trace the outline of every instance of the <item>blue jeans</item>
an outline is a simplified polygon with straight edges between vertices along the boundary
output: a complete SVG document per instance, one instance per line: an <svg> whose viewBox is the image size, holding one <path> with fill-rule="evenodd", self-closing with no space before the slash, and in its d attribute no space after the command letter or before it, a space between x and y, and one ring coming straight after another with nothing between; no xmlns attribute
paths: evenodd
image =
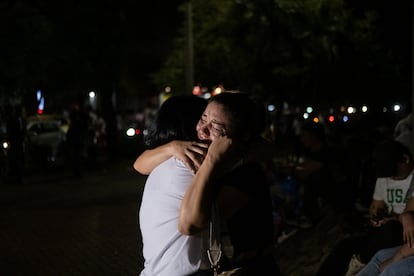
<svg viewBox="0 0 414 276"><path fill-rule="evenodd" d="M395 262L386 267L382 274L379 269L380 264L394 255L402 246L398 246L396 247L388 248L379 250L367 264L356 276L371 276L375 275L388 276L414 276L414 256L409 257L405 258L401 261Z"/></svg>

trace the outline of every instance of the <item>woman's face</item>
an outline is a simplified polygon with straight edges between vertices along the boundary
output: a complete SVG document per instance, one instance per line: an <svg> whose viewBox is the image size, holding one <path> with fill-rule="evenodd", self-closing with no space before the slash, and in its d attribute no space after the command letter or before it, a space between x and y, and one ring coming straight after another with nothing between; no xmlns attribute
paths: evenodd
<svg viewBox="0 0 414 276"><path fill-rule="evenodd" d="M216 137L221 136L227 135L229 130L230 124L230 115L224 109L222 105L215 102L210 102L207 106L205 110L197 124L196 129L198 136L199 140L204 140L213 141Z"/></svg>

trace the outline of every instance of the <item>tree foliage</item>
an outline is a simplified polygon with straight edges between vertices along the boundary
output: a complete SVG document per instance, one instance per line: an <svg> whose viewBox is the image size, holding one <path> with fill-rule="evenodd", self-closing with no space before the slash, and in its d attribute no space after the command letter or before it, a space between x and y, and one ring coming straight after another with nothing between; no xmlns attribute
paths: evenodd
<svg viewBox="0 0 414 276"><path fill-rule="evenodd" d="M280 101L301 102L325 104L357 97L362 102L367 101L372 93L387 94L392 90L407 94L410 86L411 44L409 40L402 46L392 42L384 43L391 37L381 27L392 22L387 14L391 12L384 9L386 3L382 1L368 1L364 7L360 3L343 0L215 0L209 1L191 0L194 44L194 77L196 83L201 83L211 89L215 85L222 83L226 89L238 89L252 92L267 98L273 98ZM156 83L170 84L177 90L184 89L186 55L187 47L187 24L183 24L180 35L176 38L174 46L162 69L153 76ZM393 22L395 38L410 37L412 3L404 1L390 8L401 12L400 17L406 19ZM185 13L187 3L180 8Z"/></svg>

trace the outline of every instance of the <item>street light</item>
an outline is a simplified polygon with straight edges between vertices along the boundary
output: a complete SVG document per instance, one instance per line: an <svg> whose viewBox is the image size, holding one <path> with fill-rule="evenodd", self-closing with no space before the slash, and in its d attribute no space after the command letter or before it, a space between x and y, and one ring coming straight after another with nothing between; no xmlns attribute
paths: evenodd
<svg viewBox="0 0 414 276"><path fill-rule="evenodd" d="M88 94L89 98L89 103L92 108L92 109L96 109L96 99L97 95L96 92L91 90Z"/></svg>

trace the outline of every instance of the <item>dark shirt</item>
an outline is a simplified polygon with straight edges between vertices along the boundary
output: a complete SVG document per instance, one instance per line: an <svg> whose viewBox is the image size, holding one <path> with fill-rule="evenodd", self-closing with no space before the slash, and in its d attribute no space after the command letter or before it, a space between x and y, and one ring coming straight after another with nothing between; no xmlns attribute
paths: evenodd
<svg viewBox="0 0 414 276"><path fill-rule="evenodd" d="M231 186L245 193L249 196L249 200L247 204L230 218L228 219L227 224L229 236L234 248L234 254L237 255L237 252L260 249L272 243L273 239L272 207L270 191L267 185L265 172L260 164L256 163L251 163L238 167L221 179L220 184Z"/></svg>

